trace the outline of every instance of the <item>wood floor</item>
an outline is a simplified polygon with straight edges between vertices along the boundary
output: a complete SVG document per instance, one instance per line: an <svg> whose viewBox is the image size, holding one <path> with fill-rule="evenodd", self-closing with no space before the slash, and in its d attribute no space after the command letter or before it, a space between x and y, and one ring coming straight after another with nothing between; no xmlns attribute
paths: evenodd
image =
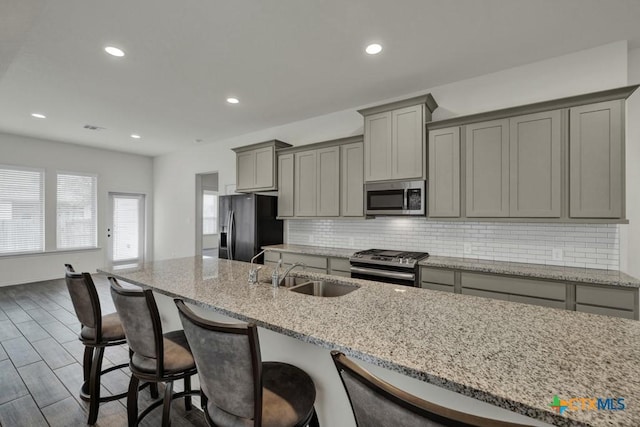
<svg viewBox="0 0 640 427"><path fill-rule="evenodd" d="M78 339L79 326L63 279L8 287L0 287L0 426L73 426L86 425L88 405L79 398L79 390L82 383L82 360L84 348ZM122 400L101 404L96 426L122 427L127 425L126 400ZM203 415L197 408L186 413L182 399L172 405L172 426L206 426ZM102 396L127 390L129 378L128 368L112 371L102 378ZM115 311L105 276L95 275L94 280L100 296L103 315ZM106 348L103 368L128 361L128 349L124 345ZM152 412L141 425L152 426L160 425L162 407ZM151 400L147 389L140 393L139 409L143 409ZM182 382L173 388L182 391Z"/></svg>

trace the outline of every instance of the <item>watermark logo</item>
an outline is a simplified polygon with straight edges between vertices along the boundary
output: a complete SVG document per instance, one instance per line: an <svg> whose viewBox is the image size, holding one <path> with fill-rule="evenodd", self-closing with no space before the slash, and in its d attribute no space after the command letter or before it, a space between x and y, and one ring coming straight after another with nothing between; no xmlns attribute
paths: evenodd
<svg viewBox="0 0 640 427"><path fill-rule="evenodd" d="M561 415L568 411L618 411L625 410L626 406L624 397L615 398L611 397L607 398L601 397L597 398L593 397L589 398L581 397L576 397L568 399L562 399L555 394L553 400L548 406L552 408L552 410Z"/></svg>

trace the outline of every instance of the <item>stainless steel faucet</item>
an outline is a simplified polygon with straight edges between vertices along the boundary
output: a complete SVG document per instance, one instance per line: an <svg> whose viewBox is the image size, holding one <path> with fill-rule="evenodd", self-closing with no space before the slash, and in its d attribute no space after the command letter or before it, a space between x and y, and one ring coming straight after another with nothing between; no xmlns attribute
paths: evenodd
<svg viewBox="0 0 640 427"><path fill-rule="evenodd" d="M272 283L278 283L278 286L282 286L282 284L287 276L290 272L292 270L296 267L300 266L304 268L306 268L306 263L296 262L288 268L287 268L282 276L279 280L272 280Z"/></svg>
<svg viewBox="0 0 640 427"><path fill-rule="evenodd" d="M258 281L258 273L262 266L258 266L257 268L254 268L254 262L258 257L266 252L266 250L263 250L252 258L250 262L251 264L251 269L250 267L248 282L251 284L256 284Z"/></svg>

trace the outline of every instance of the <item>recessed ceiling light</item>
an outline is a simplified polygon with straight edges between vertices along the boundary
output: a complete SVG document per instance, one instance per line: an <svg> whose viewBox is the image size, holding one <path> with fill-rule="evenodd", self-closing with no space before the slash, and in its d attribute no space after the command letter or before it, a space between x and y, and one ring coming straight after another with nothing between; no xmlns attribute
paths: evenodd
<svg viewBox="0 0 640 427"><path fill-rule="evenodd" d="M379 44L375 43L367 46L365 50L367 54L374 55L375 55L381 52L382 50L382 46Z"/></svg>
<svg viewBox="0 0 640 427"><path fill-rule="evenodd" d="M239 102L238 98L230 97L226 99L227 102L231 104L238 104Z"/></svg>
<svg viewBox="0 0 640 427"><path fill-rule="evenodd" d="M136 139L140 139L141 137L140 135L136 134L131 134L131 136L130 134L131 138Z"/></svg>
<svg viewBox="0 0 640 427"><path fill-rule="evenodd" d="M46 117L45 115L38 113L32 113L31 116L35 118L41 119L45 119Z"/></svg>
<svg viewBox="0 0 640 427"><path fill-rule="evenodd" d="M125 56L125 55L124 51L116 47L111 46L107 46L104 50L109 54L116 57L121 57Z"/></svg>

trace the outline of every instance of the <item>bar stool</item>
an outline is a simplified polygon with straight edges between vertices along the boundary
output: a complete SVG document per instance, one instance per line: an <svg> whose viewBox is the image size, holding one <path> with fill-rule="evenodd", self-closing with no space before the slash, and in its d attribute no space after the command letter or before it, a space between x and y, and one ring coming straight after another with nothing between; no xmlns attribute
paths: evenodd
<svg viewBox="0 0 640 427"><path fill-rule="evenodd" d="M83 382L80 392L81 399L89 402L88 425L94 425L97 420L100 403L121 399L126 396L127 392L115 395L100 397L100 382L101 376L111 371L125 367L126 363L102 370L102 364L104 353L106 347L119 345L126 343L124 331L117 313L102 316L99 298L90 273L76 273L71 264L65 264L66 269L65 280L77 317L82 326L79 338L85 347L83 362Z"/></svg>
<svg viewBox="0 0 640 427"><path fill-rule="evenodd" d="M170 426L171 400L184 397L186 411L192 408L190 396L199 394L199 392L191 390L191 377L198 372L183 330L163 333L159 312L151 290L133 289L125 289L112 277L108 277L111 284L111 294L117 311L120 317L130 350L130 359L129 366L132 373L127 398L128 426L135 426L156 407L163 405L162 427ZM164 397L148 406L145 410L138 414L138 387L140 380L154 383L165 382ZM185 392L173 393L173 382L180 379L184 380Z"/></svg>
<svg viewBox="0 0 640 427"><path fill-rule="evenodd" d="M270 427L319 426L314 404L316 393L314 383L307 373L293 365L277 362L262 362L256 324L228 324L215 322L201 318L186 306L182 300L174 300L178 308L185 334L190 344L198 370L202 393L201 400L206 419L209 425L223 427L249 426L260 427Z"/></svg>
<svg viewBox="0 0 640 427"><path fill-rule="evenodd" d="M477 416L447 408L419 398L404 391L378 378L359 366L349 359L342 353L337 351L331 351L331 356L341 378L353 411L357 427L435 427L439 426L458 427L525 427L524 424L514 423Z"/></svg>

